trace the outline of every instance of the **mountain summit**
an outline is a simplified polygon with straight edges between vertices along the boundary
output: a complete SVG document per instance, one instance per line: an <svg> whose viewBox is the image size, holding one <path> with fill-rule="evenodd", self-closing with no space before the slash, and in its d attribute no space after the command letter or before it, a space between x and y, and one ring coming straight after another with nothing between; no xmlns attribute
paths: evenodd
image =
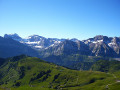
<svg viewBox="0 0 120 90"><path fill-rule="evenodd" d="M17 41L21 41L22 39L18 34L14 33L15 34L6 34L5 33L4 38L11 38Z"/></svg>
<svg viewBox="0 0 120 90"><path fill-rule="evenodd" d="M12 39L17 41L23 44L27 45L36 50L41 52L42 55L52 55L69 54L77 54L93 56L97 56L112 57L120 57L120 37L109 37L101 35L98 35L92 38L88 38L90 39L80 41L80 40L73 38L75 39L64 39L50 38L46 38L42 36L36 35L27 36L29 37L26 39L22 38L17 34L6 34L5 33L4 38L12 38Z"/></svg>

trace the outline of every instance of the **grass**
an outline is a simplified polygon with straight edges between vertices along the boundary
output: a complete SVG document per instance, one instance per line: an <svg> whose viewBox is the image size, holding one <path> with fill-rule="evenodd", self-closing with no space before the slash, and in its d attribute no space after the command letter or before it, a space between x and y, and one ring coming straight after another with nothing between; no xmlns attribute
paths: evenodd
<svg viewBox="0 0 120 90"><path fill-rule="evenodd" d="M0 74L2 78L0 78L0 82L2 87L6 87L11 89L12 90L54 90L58 89L69 90L106 90L106 85L110 84L114 84L109 87L110 89L111 90L115 88L115 89L120 87L119 83L114 83L116 82L116 78L114 78L112 74L108 74L103 72L95 71L80 71L72 70L50 63L48 63L37 58L33 57L25 57L21 59L16 61L9 61L0 67ZM114 74L119 76L119 73L115 72L117 73Z"/></svg>

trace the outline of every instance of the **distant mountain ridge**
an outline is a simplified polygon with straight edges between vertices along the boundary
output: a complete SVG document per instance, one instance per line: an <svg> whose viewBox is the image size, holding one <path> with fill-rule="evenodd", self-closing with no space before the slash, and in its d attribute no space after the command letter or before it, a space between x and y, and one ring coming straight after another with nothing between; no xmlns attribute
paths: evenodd
<svg viewBox="0 0 120 90"><path fill-rule="evenodd" d="M116 57L120 57L120 37L110 37L100 35L96 36L96 37L85 40L82 41L86 44L87 44L92 52L93 55L98 56L107 56Z"/></svg>
<svg viewBox="0 0 120 90"><path fill-rule="evenodd" d="M35 50L28 46L19 42L14 40L10 38L6 38L0 37L0 57L4 58L18 55L25 54L29 56L32 56L37 57L38 55L38 54Z"/></svg>
<svg viewBox="0 0 120 90"><path fill-rule="evenodd" d="M42 56L44 55L45 56L53 55L70 54L77 54L93 56L97 56L114 57L120 57L120 37L109 37L101 35L98 35L92 38L86 39L88 40L83 40L81 41L77 39L64 39L50 38L46 38L38 35L34 35L30 36L26 39L21 38L19 35L15 34L6 34L5 33L4 38L11 38L15 40L20 42L21 43L25 44L31 47L36 50L40 51Z"/></svg>
<svg viewBox="0 0 120 90"><path fill-rule="evenodd" d="M66 40L64 39L51 38L47 38L37 35L32 35L27 37L27 39L25 39L21 38L18 34L14 33L16 34L6 34L5 33L4 38L12 38L12 39L20 42L28 45L29 46L30 46L35 49L39 50L40 49L44 49L52 46L55 45L59 44L60 42Z"/></svg>

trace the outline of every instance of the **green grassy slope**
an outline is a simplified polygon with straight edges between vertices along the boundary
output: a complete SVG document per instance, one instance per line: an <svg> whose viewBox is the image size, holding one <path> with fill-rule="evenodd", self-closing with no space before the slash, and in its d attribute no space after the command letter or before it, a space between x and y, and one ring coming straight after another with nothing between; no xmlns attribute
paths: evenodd
<svg viewBox="0 0 120 90"><path fill-rule="evenodd" d="M113 72L111 73L116 72L120 71L120 61L116 61L114 60L110 61L106 60L100 60L96 62L95 62L91 68L91 69L95 71L108 72Z"/></svg>
<svg viewBox="0 0 120 90"><path fill-rule="evenodd" d="M0 81L1 87L7 88L13 90L54 90L58 89L69 90L105 90L109 88L112 88L109 90L112 90L120 87L119 82L116 83L116 79L112 74L108 74L103 72L91 71L79 71L67 69L63 67L55 65L56 64L48 63L46 62L34 57L20 56L12 58L8 58L8 62L7 62L0 67ZM107 86L109 84L113 84L113 85ZM115 84L115 87L114 85Z"/></svg>
<svg viewBox="0 0 120 90"><path fill-rule="evenodd" d="M46 57L44 57L43 60L47 60L46 61L54 63L58 65L66 67L71 69L80 70L89 70L94 63L99 60L113 60L113 58L108 57L96 56L98 57L94 56L90 56L77 54L72 54L68 55L64 54L62 54L57 56L53 55Z"/></svg>

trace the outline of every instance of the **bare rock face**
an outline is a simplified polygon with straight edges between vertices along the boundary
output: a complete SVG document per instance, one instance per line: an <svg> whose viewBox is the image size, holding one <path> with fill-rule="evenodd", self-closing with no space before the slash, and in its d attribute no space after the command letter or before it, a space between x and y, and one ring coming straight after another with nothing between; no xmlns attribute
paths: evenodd
<svg viewBox="0 0 120 90"><path fill-rule="evenodd" d="M17 41L18 41L23 44L27 45L36 50L40 52L41 55L47 56L52 55L69 54L77 54L95 56L99 56L116 57L120 57L120 37L109 37L101 35L98 35L92 38L90 38L86 40L81 41L77 39L73 38L75 39L64 39L50 38L46 38L38 35L34 35L30 36L26 39L21 38L19 35L15 34L9 34L11 35L5 34L4 38L11 38Z"/></svg>
<svg viewBox="0 0 120 90"><path fill-rule="evenodd" d="M99 56L107 56L112 57L115 53L106 43L102 42L101 43L97 43L95 44L91 43L90 46L91 51L92 49L92 55ZM114 53L114 54L113 55L113 53Z"/></svg>
<svg viewBox="0 0 120 90"><path fill-rule="evenodd" d="M91 55L99 56L103 56L116 57L120 57L120 38L116 37L114 37L114 38L101 35L97 35L99 36L95 36L94 38L86 39L88 40L83 40L84 43L88 45L90 50L92 51Z"/></svg>
<svg viewBox="0 0 120 90"><path fill-rule="evenodd" d="M33 35L29 36L26 38L25 39L20 37L18 34L6 34L5 33L4 38L12 38L14 40L19 41L19 42L27 45L31 47L36 50L42 50L52 46L57 45L62 41L66 40L64 39L51 38L47 38L37 35Z"/></svg>
<svg viewBox="0 0 120 90"><path fill-rule="evenodd" d="M115 51L118 56L120 55L120 38L116 37L114 37L111 41L111 43L109 43L110 47Z"/></svg>

